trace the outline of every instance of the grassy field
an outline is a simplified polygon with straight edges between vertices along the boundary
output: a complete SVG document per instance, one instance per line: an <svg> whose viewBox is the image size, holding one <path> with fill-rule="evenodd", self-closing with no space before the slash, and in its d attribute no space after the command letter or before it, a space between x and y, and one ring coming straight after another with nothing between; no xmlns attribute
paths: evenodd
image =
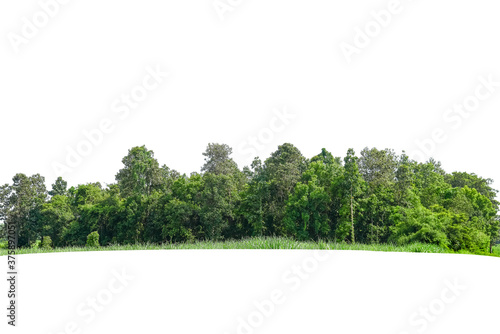
<svg viewBox="0 0 500 334"><path fill-rule="evenodd" d="M216 242L210 241L200 241L192 243L156 244L114 245L96 248L82 247L68 247L51 249L31 248L19 249L16 254L48 253L55 252L103 251L136 250L203 249L311 249L334 250L353 250L374 251L397 252L430 253L453 253L453 252L441 247L435 245L416 243L402 246L398 246L389 244L379 244L377 245L338 243L326 241L320 241L316 242L312 241L302 242L286 238L258 237L239 240L232 240ZM481 255L488 255L500 257L500 244L494 248L494 254L478 254ZM0 255L6 255L8 250L0 248ZM460 254L472 254L467 252L460 252Z"/></svg>

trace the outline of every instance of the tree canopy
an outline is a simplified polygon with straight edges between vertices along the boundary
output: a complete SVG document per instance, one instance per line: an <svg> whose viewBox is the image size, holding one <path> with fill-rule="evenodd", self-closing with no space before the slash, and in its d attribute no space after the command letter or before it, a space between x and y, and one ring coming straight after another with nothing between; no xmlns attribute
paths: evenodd
<svg viewBox="0 0 500 334"><path fill-rule="evenodd" d="M59 177L48 192L43 177L38 174L30 176L16 173L11 182L0 187L0 220L17 226L19 247L27 247L44 238L55 247L86 244L89 234L98 235L100 245L146 242L154 243L236 239L252 236L286 236L301 240L330 240L346 242L407 244L415 241L439 245L455 251L487 252L499 238L499 203L496 199L497 191L491 187L492 180L467 172L445 172L440 163L432 159L424 163L413 161L403 152L399 155L389 149L364 148L358 155L350 148L343 157L335 157L324 148L308 160L295 145L288 143L281 145L263 162L257 157L250 166L240 169L231 157L232 149L227 144L210 143L203 154L205 162L198 173L181 174L156 160L152 151L143 146L131 148L122 160L123 166L116 175L116 182L103 187L98 181L68 188L66 181ZM1 226L2 236L6 236L6 223Z"/></svg>

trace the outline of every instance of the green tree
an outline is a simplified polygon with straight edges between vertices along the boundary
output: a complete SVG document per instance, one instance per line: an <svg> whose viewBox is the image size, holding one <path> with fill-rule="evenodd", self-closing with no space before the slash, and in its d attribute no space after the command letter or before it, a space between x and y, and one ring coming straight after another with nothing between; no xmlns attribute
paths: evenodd
<svg viewBox="0 0 500 334"><path fill-rule="evenodd" d="M444 176L445 181L453 187L458 188L462 188L466 186L470 188L476 189L481 195L486 196L490 200L497 210L498 210L499 203L496 198L498 191L491 187L493 180L489 178L486 179L478 176L474 173L458 172L454 172Z"/></svg>
<svg viewBox="0 0 500 334"><path fill-rule="evenodd" d="M445 232L446 226L446 222L442 218L420 204L419 206L408 208L398 207L397 211L390 218L394 223L392 230L392 234L389 240L398 244L406 244L416 242L435 244L444 247L448 247L448 240Z"/></svg>
<svg viewBox="0 0 500 334"><path fill-rule="evenodd" d="M18 235L18 247L29 246L39 238L41 238L42 226L41 219L41 208L47 197L47 193L44 182L46 180L38 174L33 175L29 177L24 174L19 173L14 176L12 185L4 185L1 190L2 204L1 214L3 219L6 224L15 224Z"/></svg>
<svg viewBox="0 0 500 334"><path fill-rule="evenodd" d="M298 182L295 187L294 191L287 201L284 222L288 234L301 240L327 238L330 231L330 224L328 214L329 210L330 198L325 188L320 185L317 177L311 169L305 172L311 174L306 183Z"/></svg>
<svg viewBox="0 0 500 334"><path fill-rule="evenodd" d="M397 164L396 155L393 150L387 149L383 150L379 150L375 148L370 149L364 148L360 153L360 157L358 161L359 171L372 193L378 189L378 187L391 187L396 178L396 170Z"/></svg>
<svg viewBox="0 0 500 334"><path fill-rule="evenodd" d="M414 172L415 189L420 199L420 201L427 209L434 205L438 205L442 204L443 199L447 191L452 187L444 181L444 172L441 168L439 163L432 159L428 161L429 162L416 164Z"/></svg>
<svg viewBox="0 0 500 334"><path fill-rule="evenodd" d="M278 147L277 151L273 152L269 158L265 160L264 167L264 171L266 180L269 184L269 200L267 208L268 218L266 229L270 235L285 235L283 223L283 219L285 212L285 204L288 198L295 186L300 180L307 166L307 162L305 158L297 148L291 144L286 143Z"/></svg>
<svg viewBox="0 0 500 334"><path fill-rule="evenodd" d="M200 212L200 218L207 239L216 240L223 238L235 222L236 218L235 208L239 201L239 194L237 184L232 175L206 173L203 176L203 189L201 193Z"/></svg>
<svg viewBox="0 0 500 334"><path fill-rule="evenodd" d="M265 224L267 204L269 200L269 184L267 181L260 159L255 158L251 166L253 170L246 169L249 180L241 193L241 199L240 212L248 224L248 234L252 236L260 236L266 234L266 224Z"/></svg>
<svg viewBox="0 0 500 334"><path fill-rule="evenodd" d="M63 232L75 218L71 205L70 199L66 196L62 195L54 195L50 200L42 205L41 213L43 224L43 233L50 237L55 247L60 247L64 245L62 238Z"/></svg>
<svg viewBox="0 0 500 334"><path fill-rule="evenodd" d="M40 248L45 249L52 249L52 240L50 236L45 236L44 238L43 236L40 244Z"/></svg>
<svg viewBox="0 0 500 334"><path fill-rule="evenodd" d="M365 148L361 151L358 163L360 172L367 185L366 194L366 198L361 204L362 220L358 227L358 240L363 242L376 243L387 240L389 234L388 218L392 211L394 204L394 192L396 179L397 157L393 150L387 149L382 150Z"/></svg>
<svg viewBox="0 0 500 334"><path fill-rule="evenodd" d="M235 173L238 169L237 165L230 156L232 153L232 148L227 145L227 144L209 143L203 155L205 156L205 162L201 169L202 172L206 173L210 173L218 175L222 174L226 175Z"/></svg>
<svg viewBox="0 0 500 334"><path fill-rule="evenodd" d="M414 189L415 177L413 171L415 163L411 161L404 151L403 151L397 163L396 173L395 194L395 201L398 206L408 207L412 205L412 202L415 198L413 190Z"/></svg>
<svg viewBox="0 0 500 334"><path fill-rule="evenodd" d="M90 183L76 187L71 187L68 191L68 195L72 210L75 217L62 232L61 239L64 244L74 246L81 246L85 245L87 235L94 230L98 230L100 226L100 212L98 204L105 198L105 193L102 188L101 184L97 182L98 183Z"/></svg>
<svg viewBox="0 0 500 334"><path fill-rule="evenodd" d="M173 184L179 177L181 177L180 173L178 171L171 169L168 166L164 165L161 168L160 172L161 176L161 191L165 193L171 193Z"/></svg>
<svg viewBox="0 0 500 334"><path fill-rule="evenodd" d="M345 234L347 230L346 228L348 220L350 224L350 241L355 244L355 219L356 209L359 204L359 200L363 197L365 187L365 183L358 169L358 159L355 155L354 150L350 148L347 152L346 156L344 159L344 170L340 186L343 202L341 209L341 224L340 235Z"/></svg>
<svg viewBox="0 0 500 334"><path fill-rule="evenodd" d="M149 150L144 146L131 148L127 155L122 160L124 166L117 174L115 178L120 189L121 195L125 197L131 196L150 195L154 189L157 189L161 187L162 175L158 162L154 157L153 151Z"/></svg>
<svg viewBox="0 0 500 334"><path fill-rule="evenodd" d="M86 245L87 247L96 248L100 246L99 241L99 235L97 231L92 231L87 237Z"/></svg>
<svg viewBox="0 0 500 334"><path fill-rule="evenodd" d="M55 182L56 183L52 184L52 190L51 190L47 193L51 196L62 195L66 195L67 191L67 182L60 177L58 177Z"/></svg>

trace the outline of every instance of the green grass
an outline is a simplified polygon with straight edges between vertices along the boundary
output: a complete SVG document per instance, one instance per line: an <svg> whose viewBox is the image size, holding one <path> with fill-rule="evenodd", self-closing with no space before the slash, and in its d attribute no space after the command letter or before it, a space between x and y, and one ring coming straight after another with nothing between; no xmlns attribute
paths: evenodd
<svg viewBox="0 0 500 334"><path fill-rule="evenodd" d="M493 250L493 255L495 256L499 256L500 258L500 244L499 244L495 246L494 246L492 250Z"/></svg>
<svg viewBox="0 0 500 334"><path fill-rule="evenodd" d="M177 250L184 249L311 249L334 250L354 250L373 251L396 252L433 253L454 253L444 248L434 245L429 244L417 243L400 246L389 244L357 244L339 243L327 241L310 241L302 242L287 238L277 237L255 237L240 240L214 241L198 241L193 243L155 244L113 245L98 248L78 247L69 247L50 249L43 249L39 248L35 249L27 248L17 250L16 254L48 253L55 252L103 251L132 250L166 250L173 249ZM494 248L494 256L500 256L500 244ZM0 248L0 255L6 255L8 250ZM466 252L461 252L461 254L471 254ZM490 255L485 252L483 255Z"/></svg>

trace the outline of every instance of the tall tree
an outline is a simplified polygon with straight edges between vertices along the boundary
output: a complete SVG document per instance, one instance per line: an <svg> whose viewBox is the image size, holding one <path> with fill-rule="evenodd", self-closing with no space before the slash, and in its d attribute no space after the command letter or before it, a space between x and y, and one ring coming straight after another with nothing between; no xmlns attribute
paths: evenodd
<svg viewBox="0 0 500 334"><path fill-rule="evenodd" d="M267 229L270 234L280 235L284 235L283 222L283 218L285 211L285 203L297 183L302 178L302 173L306 170L307 162L305 158L296 147L289 143L286 143L278 147L277 151L273 152L269 158L265 160L264 169L269 186L270 196L268 207L269 219Z"/></svg>
<svg viewBox="0 0 500 334"><path fill-rule="evenodd" d="M491 187L493 180L489 178L486 179L479 176L474 173L460 172L453 172L453 173L445 175L445 181L454 187L462 188L466 186L476 189L480 194L487 197L498 210L499 204L500 204L496 199L498 191Z"/></svg>
<svg viewBox="0 0 500 334"><path fill-rule="evenodd" d="M167 166L166 165L162 165L161 170L161 190L165 193L171 193L172 191L172 187L174 182L181 176L179 172L173 169L171 169Z"/></svg>
<svg viewBox="0 0 500 334"><path fill-rule="evenodd" d="M344 159L344 170L342 184L342 188L344 196L347 201L349 207L350 229L351 227L350 238L351 243L355 243L355 219L354 219L356 208L365 188L365 183L359 171L357 160L354 150L351 147L347 152L346 156ZM344 206L344 213L345 211L345 204Z"/></svg>
<svg viewBox="0 0 500 334"><path fill-rule="evenodd" d="M204 186L201 195L200 217L207 239L213 240L222 239L227 233L234 223L236 216L235 212L236 206L239 201L239 194L237 184L231 175L205 173L203 176L203 182Z"/></svg>
<svg viewBox="0 0 500 334"><path fill-rule="evenodd" d="M28 246L39 237L41 237L42 227L41 216L41 208L47 197L47 192L45 186L45 179L38 174L33 175L29 177L24 174L19 173L14 176L12 185L2 187L2 195L3 199L2 210L2 214L5 223L12 223L16 225L16 231L18 235L18 246Z"/></svg>
<svg viewBox="0 0 500 334"><path fill-rule="evenodd" d="M249 234L253 236L260 236L266 234L266 228L265 221L267 204L269 199L269 184L266 178L260 158L255 158L251 165L252 169L245 169L249 181L245 186L241 194L242 199L241 200L240 212L246 220L249 226Z"/></svg>
<svg viewBox="0 0 500 334"><path fill-rule="evenodd" d="M395 194L395 200L397 205L401 206L408 207L414 199L413 192L415 177L413 171L415 163L406 155L404 150L397 163L396 175Z"/></svg>
<svg viewBox="0 0 500 334"><path fill-rule="evenodd" d="M306 177L308 181L303 183L299 181L296 185L294 190L288 199L286 205L286 211L284 221L288 234L301 240L327 238L330 231L329 216L330 197L324 187L319 184L318 178L314 173L314 169L309 169L304 174L310 174Z"/></svg>
<svg viewBox="0 0 500 334"><path fill-rule="evenodd" d="M56 183L52 184L52 189L47 193L51 196L62 195L66 195L67 189L67 183L62 177L58 177L55 182Z"/></svg>
<svg viewBox="0 0 500 334"><path fill-rule="evenodd" d="M446 193L451 186L444 181L444 172L440 167L441 164L432 159L428 161L429 162L416 164L414 171L415 189L418 194L420 201L425 207L429 208L433 205L440 205Z"/></svg>
<svg viewBox="0 0 500 334"><path fill-rule="evenodd" d="M225 174L225 175L234 173L238 168L236 164L230 156L232 153L232 148L226 144L210 143L203 154L205 157L205 162L201 169L202 172L215 174L217 175L221 174Z"/></svg>
<svg viewBox="0 0 500 334"><path fill-rule="evenodd" d="M70 199L66 196L62 195L53 195L49 202L43 204L41 212L43 221L43 236L49 236L53 242L54 246L59 247L64 245L63 238L63 232L75 218L71 205Z"/></svg>
<svg viewBox="0 0 500 334"><path fill-rule="evenodd" d="M153 151L149 150L144 146L131 148L127 155L122 160L124 166L117 174L115 178L118 184L123 197L142 195L150 195L154 189L160 187L161 183L161 176L162 174L158 162L154 157Z"/></svg>
<svg viewBox="0 0 500 334"><path fill-rule="evenodd" d="M375 148L370 149L364 148L360 153L360 157L358 161L359 167L359 171L363 178L367 183L372 192L380 186L389 187L394 183L395 179L396 165L397 167L396 155L393 150L387 149L383 150L379 150Z"/></svg>

